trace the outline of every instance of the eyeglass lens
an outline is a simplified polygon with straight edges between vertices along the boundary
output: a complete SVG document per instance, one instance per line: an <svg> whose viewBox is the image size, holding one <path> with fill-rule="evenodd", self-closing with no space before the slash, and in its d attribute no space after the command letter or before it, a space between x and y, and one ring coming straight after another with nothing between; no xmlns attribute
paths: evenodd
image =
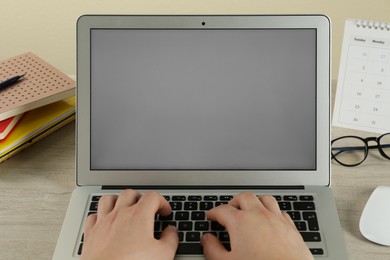
<svg viewBox="0 0 390 260"><path fill-rule="evenodd" d="M367 148L365 143L363 140L356 137L343 137L335 140L332 144L332 153L334 157L339 163L347 165L356 165L362 162L366 158L367 154Z"/></svg>
<svg viewBox="0 0 390 260"><path fill-rule="evenodd" d="M390 133L387 133L381 137L379 141L379 145L380 145L383 152L388 158L389 160L390 158Z"/></svg>

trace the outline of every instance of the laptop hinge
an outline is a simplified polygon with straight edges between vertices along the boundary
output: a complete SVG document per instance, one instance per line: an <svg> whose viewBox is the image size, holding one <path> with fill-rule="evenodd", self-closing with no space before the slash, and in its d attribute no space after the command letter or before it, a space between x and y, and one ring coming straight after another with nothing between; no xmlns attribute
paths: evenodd
<svg viewBox="0 0 390 260"><path fill-rule="evenodd" d="M102 190L121 190L128 189L145 190L143 189L150 190L175 189L178 190L251 190L255 189L272 190L276 189L297 190L303 190L304 186L297 185L295 186L259 186L253 185L249 186L227 185L220 186L214 185L199 185L191 186L187 185L183 186L171 185L160 185L152 186L142 185L126 186L122 185L116 186L112 186L102 186Z"/></svg>

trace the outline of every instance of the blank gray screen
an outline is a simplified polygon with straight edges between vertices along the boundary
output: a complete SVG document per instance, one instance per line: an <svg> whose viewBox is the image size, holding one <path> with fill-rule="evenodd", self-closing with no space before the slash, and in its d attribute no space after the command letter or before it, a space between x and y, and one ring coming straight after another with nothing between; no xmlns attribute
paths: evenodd
<svg viewBox="0 0 390 260"><path fill-rule="evenodd" d="M264 30L260 29L236 30L165 30L92 29L91 34L91 169L96 170L168 170L172 169L187 170L295 170L313 170L316 166L316 31L309 29Z"/></svg>

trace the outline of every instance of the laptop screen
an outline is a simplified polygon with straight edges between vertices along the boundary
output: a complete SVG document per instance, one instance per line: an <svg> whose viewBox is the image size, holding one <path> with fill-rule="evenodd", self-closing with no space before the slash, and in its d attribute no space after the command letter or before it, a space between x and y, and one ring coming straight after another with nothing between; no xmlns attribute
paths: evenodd
<svg viewBox="0 0 390 260"><path fill-rule="evenodd" d="M93 29L91 33L90 57L91 61L90 146L90 170L291 170L316 170L316 45L316 29L204 29Z"/></svg>

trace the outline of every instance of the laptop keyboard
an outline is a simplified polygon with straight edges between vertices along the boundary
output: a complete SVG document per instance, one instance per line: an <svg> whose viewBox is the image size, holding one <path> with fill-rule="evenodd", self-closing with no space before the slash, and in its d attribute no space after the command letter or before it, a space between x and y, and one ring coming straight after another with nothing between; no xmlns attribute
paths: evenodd
<svg viewBox="0 0 390 260"><path fill-rule="evenodd" d="M172 214L168 216L164 216L156 215L156 220L154 226L154 235L158 240L162 231L169 225L177 226L179 239L179 244L176 254L202 254L202 247L199 242L202 235L207 232L212 233L218 237L223 245L229 250L230 249L229 236L225 228L216 222L208 221L206 217L206 212L212 208L223 204L227 204L229 200L233 198L233 195L164 195L165 199L168 201L172 208ZM312 195L273 195L277 201L281 210L287 212L294 222L305 242L310 242L311 245L321 242L321 236L318 223L314 198ZM96 213L100 196L93 196L90 203L88 215ZM320 243L314 247L310 246L310 251L314 255L324 255L324 251L321 247ZM78 247L77 254L81 255L82 251L84 234L82 236Z"/></svg>

